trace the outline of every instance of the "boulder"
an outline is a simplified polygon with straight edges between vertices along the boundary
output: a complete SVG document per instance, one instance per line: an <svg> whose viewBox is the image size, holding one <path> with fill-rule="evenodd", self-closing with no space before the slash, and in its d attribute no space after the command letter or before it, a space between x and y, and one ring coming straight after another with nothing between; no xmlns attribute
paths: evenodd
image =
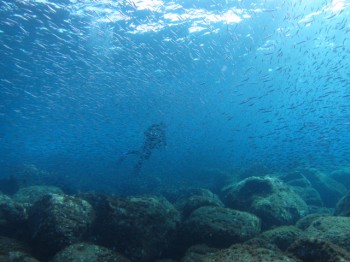
<svg viewBox="0 0 350 262"><path fill-rule="evenodd" d="M26 208L22 205L14 201L9 197L1 193L0 194L0 235L5 236L11 236L16 235L21 233L25 226L28 217Z"/></svg>
<svg viewBox="0 0 350 262"><path fill-rule="evenodd" d="M296 241L289 247L287 251L295 256L299 258L303 261L318 262L341 261L350 261L350 253L338 246L327 241L318 239L301 239Z"/></svg>
<svg viewBox="0 0 350 262"><path fill-rule="evenodd" d="M299 229L304 230L310 226L312 222L318 219L319 218L329 216L332 214L322 214L314 213L316 214L311 214L304 217L298 220L295 225L299 228Z"/></svg>
<svg viewBox="0 0 350 262"><path fill-rule="evenodd" d="M291 187L305 202L307 204L310 206L314 206L317 208L318 208L323 206L323 202L319 193L319 192L312 187L305 187L291 186Z"/></svg>
<svg viewBox="0 0 350 262"><path fill-rule="evenodd" d="M199 262L204 261L204 260L207 255L215 253L219 251L220 249L207 246L208 245L196 245L189 247L184 256L181 260L181 262Z"/></svg>
<svg viewBox="0 0 350 262"><path fill-rule="evenodd" d="M36 201L40 200L43 197L49 194L61 194L63 195L64 193L60 188L52 186L30 186L28 187L24 187L18 190L19 191L15 194L14 194L12 198L17 202L25 205L29 207L33 205Z"/></svg>
<svg viewBox="0 0 350 262"><path fill-rule="evenodd" d="M244 244L235 244L229 248L216 251L212 251L202 252L202 250L194 249L189 249L182 261L183 262L233 262L231 261L240 262L262 262L260 261L269 262L281 262L285 261L292 262L300 262L302 261L289 255L285 254L280 251L272 250L260 247L246 245Z"/></svg>
<svg viewBox="0 0 350 262"><path fill-rule="evenodd" d="M226 188L226 195L225 199L227 204L231 208L250 212L261 218L263 228L269 228L273 226L290 225L295 223L300 218L307 214L308 210L307 204L288 186L278 179L273 177L268 176L266 177L251 177L231 186Z"/></svg>
<svg viewBox="0 0 350 262"><path fill-rule="evenodd" d="M256 236L260 231L260 220L255 215L245 212L234 210L227 208L211 206L206 206L197 209L193 212L191 214L181 227L182 242L190 246L194 244L206 244L215 247L227 247L235 243L240 243Z"/></svg>
<svg viewBox="0 0 350 262"><path fill-rule="evenodd" d="M282 183L277 178L267 177L249 177L237 183L232 184L224 188L225 193L226 191L225 200L226 204L230 207L235 208L239 210L249 210L252 204L256 198L261 198L266 197L274 193L275 189L277 183Z"/></svg>
<svg viewBox="0 0 350 262"><path fill-rule="evenodd" d="M0 261L5 262L14 262L18 261L23 262L39 262L38 260L31 255L31 251L29 247L25 244L14 239L5 237L0 237Z"/></svg>
<svg viewBox="0 0 350 262"><path fill-rule="evenodd" d="M309 227L308 226L304 232L305 238L313 239L317 239L327 241L339 246L348 251L350 251L350 217L346 217L324 216L326 217L321 217L315 220L311 223Z"/></svg>
<svg viewBox="0 0 350 262"><path fill-rule="evenodd" d="M98 261L105 262L130 262L130 260L124 257L116 252L101 246L85 243L76 243L65 248L59 252L55 255L51 262L82 262L80 261L89 262L94 262Z"/></svg>
<svg viewBox="0 0 350 262"><path fill-rule="evenodd" d="M133 261L150 261L154 260L162 255L163 251L169 247L174 237L180 221L180 215L173 205L164 198L148 196L142 197L129 197L125 198L113 197L105 197L98 196L92 200L90 195L90 200L96 208L97 214L97 218L95 231L99 242L103 245L114 249L122 253Z"/></svg>
<svg viewBox="0 0 350 262"><path fill-rule="evenodd" d="M334 211L334 215L339 216L345 216L349 217L350 215L350 194L349 194L340 199L336 206L335 210Z"/></svg>
<svg viewBox="0 0 350 262"><path fill-rule="evenodd" d="M180 193L179 196L174 204L177 209L181 212L183 217L186 218L195 210L203 206L215 206L222 207L224 206L222 202L220 200L217 195L214 194L210 191L206 189L190 189L192 190L187 190Z"/></svg>
<svg viewBox="0 0 350 262"><path fill-rule="evenodd" d="M312 206L322 207L323 203L320 195L318 191L312 187L312 185L308 179L300 172L297 169L297 171L286 173L280 174L279 178L292 188L308 205L314 205Z"/></svg>
<svg viewBox="0 0 350 262"><path fill-rule="evenodd" d="M7 237L1 236L0 237L0 254L3 255L13 251L19 251L25 253L30 253L30 249L26 244L19 241L15 239Z"/></svg>
<svg viewBox="0 0 350 262"><path fill-rule="evenodd" d="M309 181L313 188L317 190L321 197L324 206L333 208L340 199L346 194L347 190L345 186L335 180L329 175L325 174L317 169L315 168L306 168L300 170L301 174Z"/></svg>
<svg viewBox="0 0 350 262"><path fill-rule="evenodd" d="M267 242L276 246L281 250L284 251L295 241L302 236L303 231L298 228L294 226L282 226L263 232L259 237L261 238Z"/></svg>
<svg viewBox="0 0 350 262"><path fill-rule="evenodd" d="M87 236L94 220L94 212L90 204L86 201L72 196L55 194L50 194L45 196L35 203L30 210L28 220L31 239L42 256L50 256L67 246L82 241Z"/></svg>
<svg viewBox="0 0 350 262"><path fill-rule="evenodd" d="M155 262L177 262L177 260L169 259L159 259L155 260Z"/></svg>
<svg viewBox="0 0 350 262"><path fill-rule="evenodd" d="M30 255L25 253L23 253L19 251L13 251L11 252L10 252L6 255L0 255L0 261L3 262L38 262L40 261Z"/></svg>
<svg viewBox="0 0 350 262"><path fill-rule="evenodd" d="M344 186L348 189L350 189L350 167L345 167L347 166L340 168L330 173L330 178L331 178Z"/></svg>

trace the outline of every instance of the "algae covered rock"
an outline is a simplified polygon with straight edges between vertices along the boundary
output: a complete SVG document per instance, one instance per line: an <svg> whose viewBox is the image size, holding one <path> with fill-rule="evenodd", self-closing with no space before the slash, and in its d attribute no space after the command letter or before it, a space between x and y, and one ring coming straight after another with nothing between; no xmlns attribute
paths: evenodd
<svg viewBox="0 0 350 262"><path fill-rule="evenodd" d="M15 239L7 237L1 236L0 237L0 254L3 255L13 251L20 251L24 253L30 253L30 248L25 244Z"/></svg>
<svg viewBox="0 0 350 262"><path fill-rule="evenodd" d="M340 199L336 206L335 210L334 211L334 215L341 216L345 216L349 217L350 215L350 194L349 194Z"/></svg>
<svg viewBox="0 0 350 262"><path fill-rule="evenodd" d="M225 198L227 206L241 210L248 210L253 202L254 202L256 198L261 198L273 194L275 190L275 184L282 183L275 178L269 177L249 177L235 184L230 185L223 190L227 193L226 194Z"/></svg>
<svg viewBox="0 0 350 262"><path fill-rule="evenodd" d="M26 253L23 253L19 251L13 251L11 252L10 252L6 255L0 255L0 261L3 262L38 262L40 261L30 255Z"/></svg>
<svg viewBox="0 0 350 262"><path fill-rule="evenodd" d="M177 260L169 259L157 259L159 260L155 260L155 262L177 262Z"/></svg>
<svg viewBox="0 0 350 262"><path fill-rule="evenodd" d="M101 196L94 203L100 207L96 209L98 213L96 232L99 240L102 244L117 250L125 255L133 261L148 261L153 260L161 255L164 250L168 248L175 235L180 219L180 215L173 205L164 198L160 197L129 197L125 198L111 197L106 197L104 205Z"/></svg>
<svg viewBox="0 0 350 262"><path fill-rule="evenodd" d="M279 248L280 250L284 251L294 242L299 238L302 236L303 231L298 228L294 226L282 226L264 232L259 236L263 239L268 243L273 244Z"/></svg>
<svg viewBox="0 0 350 262"><path fill-rule="evenodd" d="M251 212L261 218L263 227L268 228L272 226L287 225L293 224L296 221L301 217L307 214L308 210L308 207L304 201L289 187L279 180L279 179L267 176L268 177L250 177L240 182L225 189L226 191L226 202L229 207L240 210Z"/></svg>
<svg viewBox="0 0 350 262"><path fill-rule="evenodd" d="M300 239L295 242L289 247L287 251L299 258L303 261L314 262L330 262L332 261L337 262L343 262L350 261L350 253L342 248L336 245L324 240L316 239Z"/></svg>
<svg viewBox="0 0 350 262"><path fill-rule="evenodd" d="M297 195L291 191L281 191L270 195L270 196L261 199L257 199L253 202L251 207L252 209L251 211L262 219L264 226L268 228L272 226L279 225L287 225L294 224L300 217L304 216L307 212L308 208L304 201Z"/></svg>
<svg viewBox="0 0 350 262"><path fill-rule="evenodd" d="M38 262L38 260L31 256L31 252L29 247L25 244L14 239L5 237L0 237L0 261L3 262Z"/></svg>
<svg viewBox="0 0 350 262"><path fill-rule="evenodd" d="M339 246L350 252L350 217L344 217L324 216L326 217L321 217L313 221L308 228L304 232L306 238L312 238L327 241Z"/></svg>
<svg viewBox="0 0 350 262"><path fill-rule="evenodd" d="M28 186L30 187L26 187L19 189L17 193L12 196L14 197L12 197L15 201L19 203L26 204L27 206L31 206L32 205L43 197L49 194L64 194L62 190L60 188L52 186Z"/></svg>
<svg viewBox="0 0 350 262"><path fill-rule="evenodd" d="M304 168L299 171L310 183L314 189L316 189L320 195L324 206L333 208L338 201L345 195L347 191L346 187L337 181L333 179L330 175L325 174L319 170L315 168Z"/></svg>
<svg viewBox="0 0 350 262"><path fill-rule="evenodd" d="M232 244L242 242L256 236L260 231L260 220L255 215L227 208L210 206L206 206L198 209L193 212L184 223L181 230L183 237L182 241L189 245L198 244L207 244L216 247L227 247Z"/></svg>
<svg viewBox="0 0 350 262"><path fill-rule="evenodd" d="M15 234L20 231L21 231L26 222L28 217L27 212L24 206L14 201L9 197L1 193L0 194L0 235L6 236L10 236Z"/></svg>
<svg viewBox="0 0 350 262"><path fill-rule="evenodd" d="M329 177L333 179L344 186L348 189L350 189L350 167L346 166L344 166L330 173Z"/></svg>
<svg viewBox="0 0 350 262"><path fill-rule="evenodd" d="M48 256L53 254L65 247L71 244L81 241L87 235L94 220L94 212L91 206L87 201L72 196L53 194L45 196L35 203L30 210L29 215L29 229L31 236L31 240L41 252Z"/></svg>
<svg viewBox="0 0 350 262"><path fill-rule="evenodd" d="M176 201L175 203L175 207L182 213L183 217L187 217L195 210L203 206L215 206L222 207L224 206L222 202L220 200L217 195L214 194L210 191L206 189L192 189L180 193L180 195Z"/></svg>
<svg viewBox="0 0 350 262"><path fill-rule="evenodd" d="M296 186L292 186L293 191L294 191L309 205L316 206L317 208L323 206L323 203L320 195L318 191L311 187L304 187L306 188Z"/></svg>
<svg viewBox="0 0 350 262"><path fill-rule="evenodd" d="M296 170L296 171L291 172L280 175L279 178L282 180L294 190L305 202L309 205L320 207L324 205L321 197L319 192L314 188L313 187L311 183L300 171Z"/></svg>
<svg viewBox="0 0 350 262"><path fill-rule="evenodd" d="M52 260L52 262L82 262L80 261L89 262L126 262L130 261L130 260L115 252L107 248L92 244L84 243L76 243L65 248L56 254Z"/></svg>
<svg viewBox="0 0 350 262"><path fill-rule="evenodd" d="M318 219L319 218L323 217L330 216L330 214L321 214L315 213L317 214L311 214L304 217L298 220L295 225L299 228L303 230L304 230L310 226L312 222Z"/></svg>
<svg viewBox="0 0 350 262"><path fill-rule="evenodd" d="M214 252L194 253L198 250L189 250L186 255L181 262L233 262L231 261L240 262L262 262L260 261L269 262L300 262L301 260L292 257L279 251L267 249L265 248L240 244L236 244L228 248Z"/></svg>
<svg viewBox="0 0 350 262"><path fill-rule="evenodd" d="M190 247L189 247L181 262L196 262L203 261L207 255L209 255L218 252L220 249L207 246L208 245L195 245Z"/></svg>

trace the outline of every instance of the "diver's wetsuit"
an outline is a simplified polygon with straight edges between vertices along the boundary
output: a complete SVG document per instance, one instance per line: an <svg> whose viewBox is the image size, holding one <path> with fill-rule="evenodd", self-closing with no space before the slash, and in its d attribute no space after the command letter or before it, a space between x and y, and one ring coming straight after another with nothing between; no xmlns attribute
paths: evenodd
<svg viewBox="0 0 350 262"><path fill-rule="evenodd" d="M161 123L159 124L155 124L151 125L148 129L144 131L144 142L142 147L141 150L137 151L135 150L131 150L126 153L121 157L120 161L124 160L125 159L127 155L134 154L139 156L138 160L133 169L133 174L139 174L140 171L143 165L144 160L148 160L149 159L151 155L153 150L156 149L164 148L166 145L165 124Z"/></svg>

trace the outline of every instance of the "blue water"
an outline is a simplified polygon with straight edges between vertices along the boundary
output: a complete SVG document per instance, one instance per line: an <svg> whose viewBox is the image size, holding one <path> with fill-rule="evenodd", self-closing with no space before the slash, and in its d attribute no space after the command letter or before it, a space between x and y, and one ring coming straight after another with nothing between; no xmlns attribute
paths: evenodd
<svg viewBox="0 0 350 262"><path fill-rule="evenodd" d="M291 169L300 166L316 166L325 170L349 165L350 119L350 44L349 1L305 1L299 0L271 1L229 1L187 1L137 0L133 1L89 0L0 0L0 170L4 177L21 165L31 165L68 181L81 189L93 189L120 192L126 188L139 187L140 179L151 187L169 187L183 185L195 185L223 173L228 173L260 163L273 171ZM136 161L135 156L129 154L123 162L117 160L130 150L138 150L144 142L144 132L150 125L164 122L166 129L166 147L152 150L152 156L142 164L141 174L136 177L131 172Z"/></svg>

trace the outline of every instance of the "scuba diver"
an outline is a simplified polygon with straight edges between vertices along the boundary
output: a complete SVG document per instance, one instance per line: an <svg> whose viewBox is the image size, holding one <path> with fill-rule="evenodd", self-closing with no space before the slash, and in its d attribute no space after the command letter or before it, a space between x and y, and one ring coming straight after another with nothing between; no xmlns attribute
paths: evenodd
<svg viewBox="0 0 350 262"><path fill-rule="evenodd" d="M119 158L118 163L122 162L128 155L137 155L138 159L133 169L133 174L139 174L145 160L149 159L154 149L160 149L165 148L166 144L165 126L164 122L159 124L153 124L144 131L144 140L142 148L139 150L130 150L126 152Z"/></svg>

